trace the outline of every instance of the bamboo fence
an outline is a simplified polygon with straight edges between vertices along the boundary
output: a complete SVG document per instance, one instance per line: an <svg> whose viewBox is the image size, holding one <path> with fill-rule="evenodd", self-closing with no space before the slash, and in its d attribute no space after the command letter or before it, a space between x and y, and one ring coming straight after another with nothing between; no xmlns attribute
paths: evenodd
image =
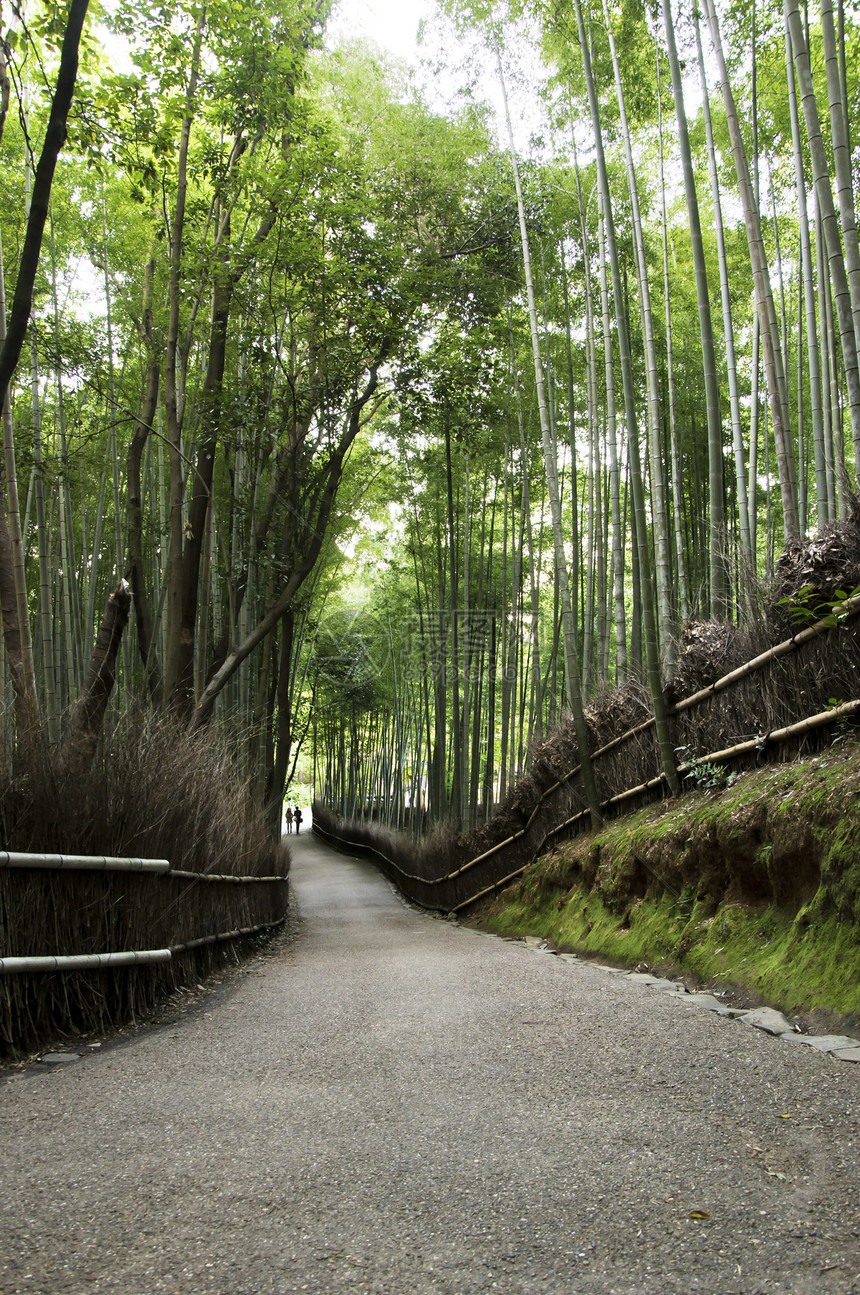
<svg viewBox="0 0 860 1295"><path fill-rule="evenodd" d="M0 1051L14 1055L40 1045L47 1038L111 1028L140 1016L181 984L195 983L223 959L236 959L239 942L274 931L286 919L288 900L287 875L230 875L172 869L168 860L1 852L0 861Z"/></svg>
<svg viewBox="0 0 860 1295"><path fill-rule="evenodd" d="M678 775L694 777L702 765L761 763L780 758L833 725L850 722L860 717L860 697L834 704L827 691L850 682L856 692L860 683L860 639L855 621L860 611L860 596L846 601L837 624L828 616L760 654L669 707L679 751L688 755L677 767ZM433 876L411 871L376 845L368 828L333 822L324 828L315 813L314 831L337 846L369 853L407 896L429 910L458 913L518 878L554 839L588 829L591 817L582 790L575 785L581 768L578 764L560 775L539 755L544 784L523 816L522 826L458 866ZM604 817L623 812L632 803L665 794L666 785L653 738L653 716L610 739L592 752ZM712 708L716 696L742 694L737 702L721 709L739 727L741 714L754 733L708 750L693 744L697 731L722 735L727 721L724 713L698 724L683 721L694 712ZM626 769L618 754L634 742L636 759L626 764L650 774L619 790L605 767L611 765L613 774ZM767 723L804 697L824 703L826 708L789 723ZM800 651L803 657L791 675L784 672L784 659ZM769 672L768 681L757 686L753 697L747 684L764 670Z"/></svg>

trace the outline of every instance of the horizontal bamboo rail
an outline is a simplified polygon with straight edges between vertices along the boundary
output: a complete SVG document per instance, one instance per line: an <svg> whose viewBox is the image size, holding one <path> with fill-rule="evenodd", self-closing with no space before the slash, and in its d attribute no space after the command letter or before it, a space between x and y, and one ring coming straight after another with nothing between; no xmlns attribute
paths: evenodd
<svg viewBox="0 0 860 1295"><path fill-rule="evenodd" d="M773 730L759 738L748 740L698 758L694 761L678 767L678 772L683 773L692 770L703 762L716 763L757 750L770 743L778 743L839 721L860 714L860 699L854 699L781 729Z"/></svg>
<svg viewBox="0 0 860 1295"><path fill-rule="evenodd" d="M530 865L530 863L518 868L506 876L496 881L473 896L457 905L450 911L456 913L476 902L481 898L492 893L517 877L523 874Z"/></svg>
<svg viewBox="0 0 860 1295"><path fill-rule="evenodd" d="M732 685L773 661L794 650L821 634L832 631L834 626L826 620L822 620L769 649L717 680L712 684L694 693L674 704L669 713L676 714L685 710ZM840 620L849 619L860 612L860 596L843 601L840 607Z"/></svg>
<svg viewBox="0 0 860 1295"><path fill-rule="evenodd" d="M59 870L82 870L164 874L170 870L169 859L124 858L116 857L14 852L0 852L0 868Z"/></svg>
<svg viewBox="0 0 860 1295"><path fill-rule="evenodd" d="M263 876L201 873L171 868L169 860L122 857L89 856L12 852L0 852L0 868L42 870L78 870L146 873L163 875L186 880L237 884L287 882L288 875L269 875Z"/></svg>
<svg viewBox="0 0 860 1295"><path fill-rule="evenodd" d="M79 955L10 957L0 958L0 974L89 970L134 965L171 962L172 954L170 948L137 951Z"/></svg>
<svg viewBox="0 0 860 1295"><path fill-rule="evenodd" d="M202 937L180 944L171 946L171 953L175 955L212 944L246 937L281 926L286 919L281 919L277 921L258 924L254 926L235 929L231 931Z"/></svg>
<svg viewBox="0 0 860 1295"><path fill-rule="evenodd" d="M261 876L200 873L175 869L171 869L167 874L168 877L195 881L216 882L234 884L267 883L287 883L289 879L287 874Z"/></svg>
<svg viewBox="0 0 860 1295"><path fill-rule="evenodd" d="M834 625L827 620L821 620L760 654L707 686L666 708L670 717L692 708L815 638L834 629ZM651 716L590 753L592 762L597 761L633 738L653 728L655 719ZM558 780L541 792L524 830L528 829L544 802L558 791L581 770L579 763L565 775L555 775ZM846 600L840 607L840 621L852 618L860 612L860 596Z"/></svg>
<svg viewBox="0 0 860 1295"><path fill-rule="evenodd" d="M702 756L678 766L677 772L683 776L704 763L717 764L761 749L769 744L776 744L860 714L860 699L854 699L786 727ZM403 879L417 881L426 886L436 886L455 879L484 860L506 848L524 836L536 815L532 813L525 828L516 832L453 871L435 878L428 878L409 872L374 846L350 840L314 823L312 829L314 833L346 846L372 854L393 868ZM524 873L530 865L530 861L448 910L429 905L422 905L435 911L459 912ZM601 803L601 811L606 811L657 787L665 781L665 774L656 777L607 799ZM539 857L550 840L590 818L590 810L585 809L566 819L546 833L534 852L533 859ZM673 893L667 883L658 877L666 889ZM654 872L643 859L643 866Z"/></svg>
<svg viewBox="0 0 860 1295"><path fill-rule="evenodd" d="M163 949L158 949L95 954L15 957L0 958L0 974L15 974L49 972L64 972L105 969L124 966L145 965L171 962L174 956L211 944L247 937L282 925L282 920L274 922L265 923L202 937Z"/></svg>

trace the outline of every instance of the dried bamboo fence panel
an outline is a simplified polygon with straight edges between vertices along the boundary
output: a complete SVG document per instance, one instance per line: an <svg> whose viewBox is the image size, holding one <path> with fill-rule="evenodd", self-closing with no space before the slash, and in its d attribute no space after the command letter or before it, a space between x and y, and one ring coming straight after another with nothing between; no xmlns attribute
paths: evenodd
<svg viewBox="0 0 860 1295"><path fill-rule="evenodd" d="M34 1048L53 1036L111 1029L152 1009L160 999L184 983L195 983L224 958L236 958L236 944L282 925L288 908L288 876L217 875L182 871L106 868L100 859L91 868L19 863L0 867L0 954L0 1026L0 1053L14 1054ZM70 964L67 959L90 960L91 966ZM167 957L141 958L140 953L165 953Z"/></svg>
<svg viewBox="0 0 860 1295"><path fill-rule="evenodd" d="M860 597L848 600L838 626L826 619L760 653L671 706L670 715L681 775L693 774L703 762L740 766L794 758L801 749L815 750L828 727L855 720L860 712ZM377 847L377 831L339 823L320 806L314 808L315 828L351 847L374 853L388 875L418 904L441 911L458 911L514 879L557 837L589 826L575 748L556 735L537 747L532 768L504 807L505 813L479 833L451 842L445 855L424 850L416 872L403 864L410 847L389 837L385 851ZM601 708L592 708L588 718L595 743L592 758L604 815L625 811L632 803L663 795L666 790L651 716L642 719L624 731L611 736ZM633 709L645 709L643 692L634 685L627 690ZM462 857L479 838L485 846L477 855ZM559 769L560 757L567 757L567 773ZM452 854L458 866L451 869Z"/></svg>

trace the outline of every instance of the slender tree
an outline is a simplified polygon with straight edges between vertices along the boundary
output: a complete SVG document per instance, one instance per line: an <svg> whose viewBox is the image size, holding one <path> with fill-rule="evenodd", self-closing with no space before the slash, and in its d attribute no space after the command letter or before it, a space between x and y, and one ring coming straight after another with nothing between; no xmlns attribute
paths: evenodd
<svg viewBox="0 0 860 1295"><path fill-rule="evenodd" d="M764 351L768 391L776 448L786 539L799 539L799 525L793 476L793 458L784 367L758 205L750 178L748 162L740 126L740 122L723 50L718 18L713 0L703 0L718 68L741 200L755 284L756 304L760 322L760 334Z"/></svg>
<svg viewBox="0 0 860 1295"><path fill-rule="evenodd" d="M578 741L582 780L592 820L596 827L602 820L598 795L591 766L589 738L583 709L575 624L573 620L555 452L552 442L547 408L525 212L516 152L500 55L497 49L496 54L498 76L503 98L511 162L515 182L533 354L538 407L543 445L544 461L554 537L554 561L562 598L562 629L564 649L566 692Z"/></svg>

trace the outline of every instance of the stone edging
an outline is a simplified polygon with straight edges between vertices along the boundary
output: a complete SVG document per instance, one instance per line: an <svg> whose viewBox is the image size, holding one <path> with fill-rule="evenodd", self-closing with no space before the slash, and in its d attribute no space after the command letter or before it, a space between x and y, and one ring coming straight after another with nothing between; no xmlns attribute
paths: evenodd
<svg viewBox="0 0 860 1295"><path fill-rule="evenodd" d="M688 1005L697 1007L727 1018L733 1018L782 1040L806 1045L843 1061L860 1063L860 1039L842 1035L808 1035L798 1032L781 1012L768 1007L759 1007L752 1010L727 1006L714 995L706 992L689 992L682 982L640 972L631 972L590 961L568 953L558 953L544 938L526 935L522 941L525 947L557 957L562 961L572 962L630 980L661 992Z"/></svg>

